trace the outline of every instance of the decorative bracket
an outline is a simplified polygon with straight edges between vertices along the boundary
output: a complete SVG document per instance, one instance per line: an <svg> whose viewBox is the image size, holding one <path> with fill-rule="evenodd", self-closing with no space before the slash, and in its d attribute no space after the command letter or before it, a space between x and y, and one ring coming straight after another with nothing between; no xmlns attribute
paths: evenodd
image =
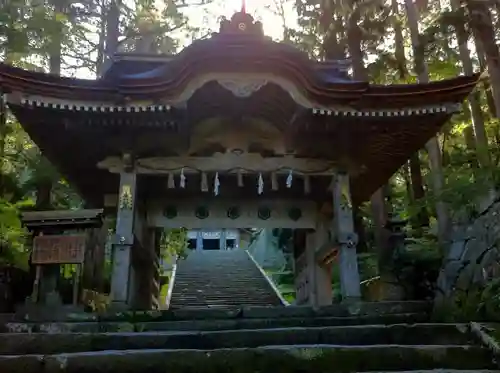
<svg viewBox="0 0 500 373"><path fill-rule="evenodd" d="M251 96L251 95L259 90L268 83L267 80L261 80L263 79L255 80L247 80L243 79L239 80L230 80L220 79L216 81L223 87L228 90L232 92L234 96L241 98L246 98Z"/></svg>
<svg viewBox="0 0 500 373"><path fill-rule="evenodd" d="M131 186L129 185L123 185L122 188L119 199L119 208L122 210L132 210L133 206L132 205L132 199Z"/></svg>
<svg viewBox="0 0 500 373"><path fill-rule="evenodd" d="M129 237L121 236L117 234L116 234L111 237L111 244L115 246L132 246L134 243L134 236L132 235Z"/></svg>
<svg viewBox="0 0 500 373"><path fill-rule="evenodd" d="M339 232L336 238L337 242L341 245L344 246L344 245L350 248L357 246L358 242L358 235L355 233L343 233Z"/></svg>

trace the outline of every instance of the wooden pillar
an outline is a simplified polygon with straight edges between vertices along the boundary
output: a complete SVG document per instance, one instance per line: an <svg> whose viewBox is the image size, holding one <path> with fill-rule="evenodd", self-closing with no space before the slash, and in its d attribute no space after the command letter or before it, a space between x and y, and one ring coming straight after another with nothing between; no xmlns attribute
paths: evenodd
<svg viewBox="0 0 500 373"><path fill-rule="evenodd" d="M341 293L343 300L353 300L361 298L360 283L360 278L358 266L356 247L358 238L354 230L351 195L350 193L349 176L344 173L340 173L334 176L333 189L333 201L334 211L333 226L334 238L339 247L339 254L338 259L340 270Z"/></svg>
<svg viewBox="0 0 500 373"><path fill-rule="evenodd" d="M305 250L307 278L307 286L306 290L308 293L307 297L309 305L318 306L317 286L316 277L317 267L316 269L315 254L315 237L314 232L306 232L305 246Z"/></svg>
<svg viewBox="0 0 500 373"><path fill-rule="evenodd" d="M311 239L312 240L311 245L314 251L314 279L315 291L314 306L320 307L321 306L331 305L333 301L332 288L332 273L330 264L321 264L318 260L317 254L319 249L329 241L327 225L325 226L324 222L317 222L316 229Z"/></svg>
<svg viewBox="0 0 500 373"><path fill-rule="evenodd" d="M150 288L150 304L153 309L158 309L160 305L159 301L160 287L160 251L159 246L157 249L157 242L159 244L159 232L155 227L150 230L150 248L152 251L152 261L151 265L149 282Z"/></svg>
<svg viewBox="0 0 500 373"><path fill-rule="evenodd" d="M82 288L89 290L102 291L104 284L104 280L103 276L105 260L105 247L107 236L108 225L107 225L105 220L101 228L92 228L88 230L88 236L85 253L85 257L82 274Z"/></svg>
<svg viewBox="0 0 500 373"><path fill-rule="evenodd" d="M227 241L226 240L226 231L225 229L221 229L220 233L219 244L219 249L222 250L226 250Z"/></svg>
<svg viewBox="0 0 500 373"><path fill-rule="evenodd" d="M295 258L294 266L296 298L296 305L301 305L310 304L310 298L308 268L308 259L306 249L306 240L305 232L300 229L295 229L293 239L294 251L294 260Z"/></svg>
<svg viewBox="0 0 500 373"><path fill-rule="evenodd" d="M156 236L156 229L147 227L143 235L142 244L140 248L142 255L141 259L134 268L137 281L135 290L136 292L136 297L135 308L142 310L149 310L158 308L158 304L157 297L159 292L158 269L159 261L155 245L157 241Z"/></svg>
<svg viewBox="0 0 500 373"><path fill-rule="evenodd" d="M113 246L113 264L111 286L111 298L113 303L126 306L129 301L129 290L131 274L132 247L134 243L134 222L136 195L136 188L137 176L135 172L122 172L120 176L119 199L116 226L116 239Z"/></svg>
<svg viewBox="0 0 500 373"><path fill-rule="evenodd" d="M197 231L196 242L196 250L203 250L203 233L201 229Z"/></svg>

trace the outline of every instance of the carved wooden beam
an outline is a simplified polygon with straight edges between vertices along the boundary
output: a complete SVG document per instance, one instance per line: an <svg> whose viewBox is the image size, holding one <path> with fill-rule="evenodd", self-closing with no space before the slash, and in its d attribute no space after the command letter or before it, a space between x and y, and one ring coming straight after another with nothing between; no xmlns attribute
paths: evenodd
<svg viewBox="0 0 500 373"><path fill-rule="evenodd" d="M173 173L184 173L217 172L237 174L239 172L247 174L250 173L278 173L287 174L291 171L299 175L332 175L336 172L335 162L323 160L303 158L299 158L291 156L277 157L263 157L259 154L250 154L218 153L210 157L157 157L137 159L135 163L135 169L137 173L142 174L159 175ZM118 157L109 157L98 163L98 168L102 169L106 169L113 173L119 173L123 171L124 167L123 161Z"/></svg>

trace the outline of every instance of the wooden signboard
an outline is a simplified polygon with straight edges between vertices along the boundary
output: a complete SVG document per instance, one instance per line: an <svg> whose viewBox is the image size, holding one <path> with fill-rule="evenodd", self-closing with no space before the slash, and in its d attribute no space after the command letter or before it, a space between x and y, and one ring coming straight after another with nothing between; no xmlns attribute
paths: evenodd
<svg viewBox="0 0 500 373"><path fill-rule="evenodd" d="M40 265L47 264L82 264L84 260L86 237L85 235L46 235L34 237L32 263Z"/></svg>

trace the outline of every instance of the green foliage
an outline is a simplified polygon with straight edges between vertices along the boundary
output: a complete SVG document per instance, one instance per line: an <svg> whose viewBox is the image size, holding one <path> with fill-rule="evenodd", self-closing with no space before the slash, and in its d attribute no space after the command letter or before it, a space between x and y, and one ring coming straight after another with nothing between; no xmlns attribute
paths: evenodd
<svg viewBox="0 0 500 373"><path fill-rule="evenodd" d="M485 285L477 284L472 284L466 289L455 289L451 298L448 302L443 304L439 310L437 317L441 320L448 322L488 321L500 322L500 278L495 278L490 280Z"/></svg>
<svg viewBox="0 0 500 373"><path fill-rule="evenodd" d="M168 262L175 258L184 259L187 255L187 230L184 228L177 229L173 229L165 230L162 233L160 245L161 250L160 254L162 258Z"/></svg>
<svg viewBox="0 0 500 373"><path fill-rule="evenodd" d="M0 198L0 266L5 265L12 265L19 268L27 269L29 251L25 244L25 238L27 237L27 233L22 226L19 215L19 206L6 201Z"/></svg>

